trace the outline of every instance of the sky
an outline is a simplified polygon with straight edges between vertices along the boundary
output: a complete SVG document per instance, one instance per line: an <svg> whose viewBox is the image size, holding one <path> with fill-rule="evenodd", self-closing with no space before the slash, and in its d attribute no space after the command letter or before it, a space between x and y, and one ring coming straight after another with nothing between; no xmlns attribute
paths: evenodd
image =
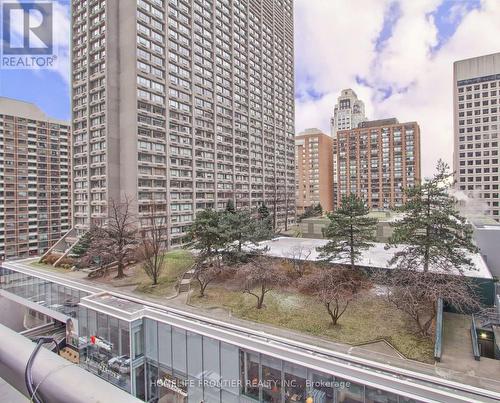
<svg viewBox="0 0 500 403"><path fill-rule="evenodd" d="M424 176L431 175L438 159L442 158L451 164L453 149L453 94L452 71L454 61L500 51L500 0L295 0L296 132L315 126L329 134L329 123L337 98L342 88L352 88L365 103L368 117L373 119L396 117L400 122L416 121L420 124L422 140L422 168ZM57 68L53 70L0 70L0 95L35 102L50 116L62 119L70 119L69 37L70 33L69 0L55 0L54 4L55 36L58 58Z"/></svg>

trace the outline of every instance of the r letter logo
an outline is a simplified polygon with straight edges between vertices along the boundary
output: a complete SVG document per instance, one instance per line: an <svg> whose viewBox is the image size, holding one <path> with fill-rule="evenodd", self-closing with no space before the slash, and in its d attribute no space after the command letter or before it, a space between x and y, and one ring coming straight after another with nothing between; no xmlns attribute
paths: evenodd
<svg viewBox="0 0 500 403"><path fill-rule="evenodd" d="M2 55L1 66L4 68L13 68L17 69L26 68L43 68L52 67L56 58L53 47L53 6L52 2L43 1L37 2L23 2L1 1L2 20Z"/></svg>

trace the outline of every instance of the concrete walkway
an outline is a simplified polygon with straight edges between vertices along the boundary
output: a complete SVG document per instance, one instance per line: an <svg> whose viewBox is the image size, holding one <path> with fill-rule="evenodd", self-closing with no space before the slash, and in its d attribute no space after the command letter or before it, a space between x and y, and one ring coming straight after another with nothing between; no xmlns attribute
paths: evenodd
<svg viewBox="0 0 500 403"><path fill-rule="evenodd" d="M498 389L500 370L500 360L489 359L482 357L480 361L476 361L473 356L471 337L470 332L471 320L470 316L451 313L444 313L443 349L441 362L436 364L437 370L441 375L447 377L452 374L454 378L459 377L463 377L464 381L469 376L480 380L481 386L493 389L494 385Z"/></svg>

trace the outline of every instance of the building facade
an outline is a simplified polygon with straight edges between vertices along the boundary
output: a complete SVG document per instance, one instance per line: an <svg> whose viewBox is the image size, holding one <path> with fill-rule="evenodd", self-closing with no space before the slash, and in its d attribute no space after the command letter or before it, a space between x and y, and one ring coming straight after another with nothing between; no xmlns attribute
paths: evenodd
<svg viewBox="0 0 500 403"><path fill-rule="evenodd" d="M293 5L291 0L273 0L194 1L174 0L100 1L72 0L72 59L74 182L74 223L77 230L86 230L92 222L105 220L110 200L119 200L126 196L132 200L142 226L147 227L153 210L167 219L170 246L180 245L197 212L207 208L224 208L228 200L233 200L237 208L256 209L263 202L272 207L276 200L278 225L282 226L285 218L294 220L294 90Z"/></svg>
<svg viewBox="0 0 500 403"><path fill-rule="evenodd" d="M337 140L337 179L335 191L337 207L341 205L342 197L353 193L365 200L369 208L376 209L388 209L402 205L406 199L404 189L420 183L421 177L420 148L420 130L417 122L400 123L395 119L386 119L361 123L358 128L339 132Z"/></svg>
<svg viewBox="0 0 500 403"><path fill-rule="evenodd" d="M297 184L296 200L297 214L303 214L308 207L320 204L325 211L333 211L333 139L329 136L316 129L309 129L296 136L295 141L296 178Z"/></svg>
<svg viewBox="0 0 500 403"><path fill-rule="evenodd" d="M333 115L331 122L332 137L337 138L338 131L345 130L356 129L360 123L366 121L364 102L358 99L357 94L351 89L343 89L339 97L335 106Z"/></svg>
<svg viewBox="0 0 500 403"><path fill-rule="evenodd" d="M357 128L360 123L366 121L364 102L358 99L357 94L351 89L343 89L335 105L333 117L331 119L331 133L333 140L333 197L335 201L339 195L335 194L337 187L337 181L338 175L337 169L338 161L337 163L338 131L343 130L348 130Z"/></svg>
<svg viewBox="0 0 500 403"><path fill-rule="evenodd" d="M47 117L36 105L8 98L0 97L0 257L4 259L42 254L70 229L70 123Z"/></svg>
<svg viewBox="0 0 500 403"><path fill-rule="evenodd" d="M454 62L454 169L457 190L464 192L469 198L479 200L486 214L492 216L496 221L500 221L499 190L499 141L500 127L498 122L500 117L500 53Z"/></svg>

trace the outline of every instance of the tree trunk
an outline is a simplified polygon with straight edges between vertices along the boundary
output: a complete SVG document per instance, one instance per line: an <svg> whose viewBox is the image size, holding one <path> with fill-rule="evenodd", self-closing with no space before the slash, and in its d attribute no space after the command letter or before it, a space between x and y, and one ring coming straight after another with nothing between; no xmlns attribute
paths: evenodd
<svg viewBox="0 0 500 403"><path fill-rule="evenodd" d="M277 200L275 197L273 211L274 212L273 223L273 229L276 233L277 229Z"/></svg>
<svg viewBox="0 0 500 403"><path fill-rule="evenodd" d="M263 284L261 287L261 293L258 299L257 305L257 309L261 309L262 308L265 294L265 287Z"/></svg>
<svg viewBox="0 0 500 403"><path fill-rule="evenodd" d="M117 263L117 274L115 278L118 279L124 278L125 277L124 270L123 258L120 258Z"/></svg>
<svg viewBox="0 0 500 403"><path fill-rule="evenodd" d="M338 321L338 316L334 314L332 310L331 311L330 303L325 303L325 306L332 321L332 326L336 326Z"/></svg>
<svg viewBox="0 0 500 403"><path fill-rule="evenodd" d="M199 298L204 297L204 294L206 286L200 279L198 276L196 277L195 277L198 282L200 286Z"/></svg>
<svg viewBox="0 0 500 403"><path fill-rule="evenodd" d="M433 314L431 316L423 325L423 329L425 337L426 336L430 336L429 331L434 320L437 314L437 306L438 305L434 304Z"/></svg>
<svg viewBox="0 0 500 403"><path fill-rule="evenodd" d="M203 285L200 286L200 290L199 297L201 298L205 296L205 288L207 288Z"/></svg>
<svg viewBox="0 0 500 403"><path fill-rule="evenodd" d="M286 202L285 211L285 232L288 231L288 214L289 214L288 210L289 206L288 199L288 190L289 189L285 188L285 198Z"/></svg>
<svg viewBox="0 0 500 403"><path fill-rule="evenodd" d="M430 190L427 195L427 215L426 236L426 242L424 254L424 265L423 269L424 273L428 272L429 268L430 252L429 248L430 228L429 224L431 212Z"/></svg>
<svg viewBox="0 0 500 403"><path fill-rule="evenodd" d="M354 270L355 268L355 264L354 247L353 226L351 220L350 229L350 257L351 269Z"/></svg>

